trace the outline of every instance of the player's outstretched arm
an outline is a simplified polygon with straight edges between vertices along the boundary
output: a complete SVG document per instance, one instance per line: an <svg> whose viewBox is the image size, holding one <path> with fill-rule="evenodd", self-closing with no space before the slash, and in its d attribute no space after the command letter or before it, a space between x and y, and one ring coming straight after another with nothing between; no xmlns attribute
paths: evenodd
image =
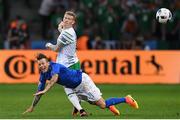
<svg viewBox="0 0 180 120"><path fill-rule="evenodd" d="M57 44L55 45L54 45L51 43L46 43L45 47L48 49L49 49L56 52L60 49L59 48Z"/></svg>
<svg viewBox="0 0 180 120"><path fill-rule="evenodd" d="M56 75L53 75L50 81L43 91L38 92L33 95L37 96L35 95L40 95L45 94L48 90L49 92L50 87L51 89L52 87L58 80L58 74L54 74Z"/></svg>
<svg viewBox="0 0 180 120"><path fill-rule="evenodd" d="M21 114L25 114L28 113L33 112L33 107L31 105L26 111Z"/></svg>
<svg viewBox="0 0 180 120"><path fill-rule="evenodd" d="M35 107L39 101L42 95L39 95L35 96L30 107L24 112L22 113L24 114L28 113L33 112L33 111ZM38 91L40 91L44 90L45 84L46 84L46 80L42 79L41 79L38 85Z"/></svg>
<svg viewBox="0 0 180 120"><path fill-rule="evenodd" d="M24 114L28 113L33 112L33 111L35 107L39 101L42 95L36 95L34 98L34 99L31 106L24 112L22 113Z"/></svg>
<svg viewBox="0 0 180 120"><path fill-rule="evenodd" d="M54 45L51 43L46 43L45 47L48 49L52 50L53 51L58 52L61 47L63 47L63 46L60 42L56 41L58 42Z"/></svg>

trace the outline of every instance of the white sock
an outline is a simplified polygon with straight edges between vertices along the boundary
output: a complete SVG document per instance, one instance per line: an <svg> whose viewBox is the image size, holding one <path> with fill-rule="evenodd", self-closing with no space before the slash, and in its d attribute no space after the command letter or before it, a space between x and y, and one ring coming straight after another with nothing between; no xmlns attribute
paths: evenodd
<svg viewBox="0 0 180 120"><path fill-rule="evenodd" d="M68 97L68 98L75 108L79 111L82 109L81 104L80 106L79 100L77 96L74 92L75 91L70 88L68 88L64 87L64 90L66 94Z"/></svg>
<svg viewBox="0 0 180 120"><path fill-rule="evenodd" d="M79 112L82 108L79 102L79 100L76 94L73 93L73 94L68 95L68 98L75 108L78 109Z"/></svg>

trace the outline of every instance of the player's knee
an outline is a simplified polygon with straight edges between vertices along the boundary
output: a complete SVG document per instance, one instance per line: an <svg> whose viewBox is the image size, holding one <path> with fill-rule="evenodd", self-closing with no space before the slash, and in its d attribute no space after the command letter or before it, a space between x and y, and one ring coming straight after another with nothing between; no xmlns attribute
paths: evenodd
<svg viewBox="0 0 180 120"><path fill-rule="evenodd" d="M73 96L73 94L67 96L69 97L67 98L71 99Z"/></svg>
<svg viewBox="0 0 180 120"><path fill-rule="evenodd" d="M107 108L106 107L106 105L107 104L104 103L100 104L100 108L103 109Z"/></svg>
<svg viewBox="0 0 180 120"><path fill-rule="evenodd" d="M69 96L68 94L68 99L71 99L69 100L74 99L78 99L76 95L74 94L70 94Z"/></svg>
<svg viewBox="0 0 180 120"><path fill-rule="evenodd" d="M106 108L106 104L103 98L99 99L96 103L96 105L100 107L101 109L105 109Z"/></svg>

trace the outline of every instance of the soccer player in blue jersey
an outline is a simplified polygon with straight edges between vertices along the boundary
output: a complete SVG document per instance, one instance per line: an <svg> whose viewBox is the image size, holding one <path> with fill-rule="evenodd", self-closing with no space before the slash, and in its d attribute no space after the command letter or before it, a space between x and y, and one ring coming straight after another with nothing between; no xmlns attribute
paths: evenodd
<svg viewBox="0 0 180 120"><path fill-rule="evenodd" d="M98 106L103 109L108 108L110 107L108 106L115 105L121 103L126 103L135 108L138 109L138 105L136 101L129 95L125 96L127 97L117 98L118 97L111 98L104 100L101 95L103 95L102 94L88 75L79 70L73 70L66 67L60 64L52 62L49 62L47 57L43 54L41 54L41 53L37 55L37 60L39 68L40 72L41 70L40 78L38 86L38 90L37 93L34 94L35 97L33 101L31 106L23 113L32 112L39 101L42 95L44 94L52 88L52 86L56 83L65 87L73 89L74 93L76 93L79 99L82 100L89 102L91 104L97 105ZM49 82L45 88L46 80L49 80Z"/></svg>

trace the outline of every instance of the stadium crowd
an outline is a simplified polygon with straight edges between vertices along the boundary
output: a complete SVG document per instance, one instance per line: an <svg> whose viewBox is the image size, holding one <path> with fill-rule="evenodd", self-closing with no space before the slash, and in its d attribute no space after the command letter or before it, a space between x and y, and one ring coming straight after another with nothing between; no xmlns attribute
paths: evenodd
<svg viewBox="0 0 180 120"><path fill-rule="evenodd" d="M163 0L42 0L38 2L34 3L37 0L19 0L26 5L28 10L36 13L32 14L31 18L33 19L29 20L25 13L22 15L21 13L17 14L12 17L13 10L8 8L8 6L12 6L14 2L10 0L0 0L0 48L9 49L34 49L38 48L43 49L43 42L52 41L56 41L59 34L57 29L58 23L62 20L64 12L67 10L72 10L76 12L77 16L77 23L75 27L78 37L78 50L91 49L109 49L142 50L144 49L149 50L160 49L171 50L180 49L180 0L166 0L166 2ZM160 24L156 21L155 16L157 10L162 7L170 9L173 15L173 19L167 24ZM16 37L16 42L12 41L11 37L15 35ZM33 45L39 43L39 47L34 47ZM27 11L22 8L21 12L26 12ZM27 44L32 45L28 48ZM34 14L38 14L38 16L34 16ZM37 8L33 6L38 6Z"/></svg>

